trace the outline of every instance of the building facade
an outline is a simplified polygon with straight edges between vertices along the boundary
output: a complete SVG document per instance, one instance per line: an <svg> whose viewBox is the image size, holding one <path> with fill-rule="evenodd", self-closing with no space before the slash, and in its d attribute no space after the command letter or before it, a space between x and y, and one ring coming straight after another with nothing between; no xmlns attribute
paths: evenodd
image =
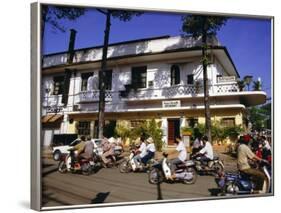
<svg viewBox="0 0 281 213"><path fill-rule="evenodd" d="M105 117L106 123L113 126L122 120L132 127L148 119L156 119L163 132L163 140L166 145L172 145L176 136L181 134L180 129L186 126L192 127L198 123L204 123L203 69L201 63L201 39L196 40L190 37L174 37L164 36L161 37L123 42L109 45L108 54L108 68L106 72ZM49 145L54 134L73 133L95 137L97 130L98 107L99 97L98 74L101 64L102 46L75 50L72 63L67 63L69 54L65 52L52 54L44 56L42 67L42 135L44 145ZM262 91L245 91L238 88L237 80L240 76L226 48L219 43L216 38L212 37L207 41L211 47L208 51L208 55L210 63L207 70L210 96L210 106L212 118L224 126L240 125L245 127L245 107L266 103L266 93Z"/></svg>

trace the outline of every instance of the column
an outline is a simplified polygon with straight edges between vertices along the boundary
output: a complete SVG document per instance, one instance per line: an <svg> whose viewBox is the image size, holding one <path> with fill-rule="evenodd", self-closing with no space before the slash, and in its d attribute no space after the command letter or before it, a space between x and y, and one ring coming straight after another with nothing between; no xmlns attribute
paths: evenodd
<svg viewBox="0 0 281 213"><path fill-rule="evenodd" d="M164 146L167 146L168 144L168 122L167 118L162 118L161 121L162 119L162 124L161 128L163 132L163 136L162 139L164 142Z"/></svg>

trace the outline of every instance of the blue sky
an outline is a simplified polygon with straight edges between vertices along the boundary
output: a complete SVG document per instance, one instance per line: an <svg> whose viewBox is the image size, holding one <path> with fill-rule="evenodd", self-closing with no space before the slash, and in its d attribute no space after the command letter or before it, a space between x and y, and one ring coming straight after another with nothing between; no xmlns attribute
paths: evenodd
<svg viewBox="0 0 281 213"><path fill-rule="evenodd" d="M227 48L242 79L246 75L252 75L255 80L260 76L262 80L263 88L270 97L271 85L271 21L267 19L239 18L231 17L216 35L222 45L227 47ZM122 22L116 19L112 19L110 39L110 43L158 36L167 35L174 36L182 34L181 29L181 15L179 14L149 12L145 13L141 16L133 18L130 22ZM81 48L94 46L103 44L103 38L105 23L105 16L93 9L86 12L87 13L75 21L62 20L60 23L67 29L73 28L77 30L76 44L74 48ZM69 33L68 29L65 33L53 29L49 24L46 24L44 39L44 54L66 51L68 47Z"/></svg>

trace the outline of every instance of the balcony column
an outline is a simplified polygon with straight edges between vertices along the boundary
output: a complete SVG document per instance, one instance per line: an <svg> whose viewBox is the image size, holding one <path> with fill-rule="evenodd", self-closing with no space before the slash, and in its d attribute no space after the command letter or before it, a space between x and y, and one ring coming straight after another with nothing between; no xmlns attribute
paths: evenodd
<svg viewBox="0 0 281 213"><path fill-rule="evenodd" d="M161 121L162 124L161 127L163 134L162 139L165 145L163 146L167 146L168 144L168 137L167 139L168 135L168 122L167 118L163 118L161 119L162 123Z"/></svg>
<svg viewBox="0 0 281 213"><path fill-rule="evenodd" d="M94 134L95 122L93 119L90 123L90 135L93 139L94 138Z"/></svg>
<svg viewBox="0 0 281 213"><path fill-rule="evenodd" d="M68 121L69 123L68 118L69 118L68 114L64 114L62 123L61 124L61 133L63 134L67 133L68 125Z"/></svg>
<svg viewBox="0 0 281 213"><path fill-rule="evenodd" d="M180 130L184 127L186 126L186 117L182 117L180 118ZM182 137L182 134L181 134ZM180 131L180 132L182 132Z"/></svg>

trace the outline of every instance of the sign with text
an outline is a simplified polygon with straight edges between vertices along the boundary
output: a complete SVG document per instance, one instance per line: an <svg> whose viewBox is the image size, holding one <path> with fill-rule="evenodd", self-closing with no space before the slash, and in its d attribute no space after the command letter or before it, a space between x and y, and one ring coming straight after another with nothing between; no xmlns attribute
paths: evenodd
<svg viewBox="0 0 281 213"><path fill-rule="evenodd" d="M218 77L217 81L218 79L218 83L231 82L236 81L236 77L234 76L220 76L222 77Z"/></svg>
<svg viewBox="0 0 281 213"><path fill-rule="evenodd" d="M180 100L172 100L170 101L162 101L162 107L165 108L171 108L180 107L181 105L181 104Z"/></svg>

